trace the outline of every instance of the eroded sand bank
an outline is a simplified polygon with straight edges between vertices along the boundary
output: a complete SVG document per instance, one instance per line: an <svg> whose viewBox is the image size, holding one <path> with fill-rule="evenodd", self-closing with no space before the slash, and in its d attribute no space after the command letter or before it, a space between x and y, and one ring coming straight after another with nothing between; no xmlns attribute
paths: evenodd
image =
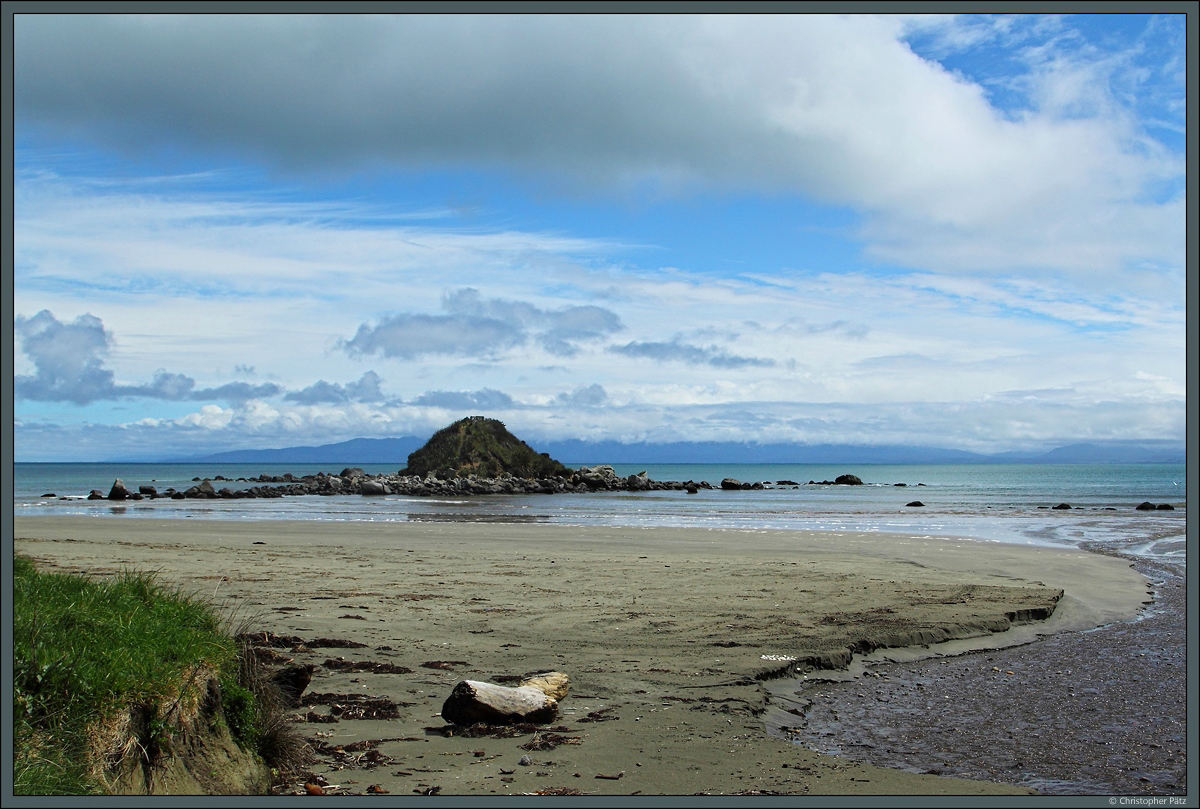
<svg viewBox="0 0 1200 809"><path fill-rule="evenodd" d="M813 662L842 660L848 649L966 637L955 646L1010 645L1041 634L1131 618L1147 598L1146 581L1122 560L1077 551L874 534L561 527L541 524L262 522L36 517L14 520L15 551L60 569L99 576L136 568L209 598L255 630L308 639L351 639L365 647L281 649L289 658L319 664L307 693L381 697L399 705L399 718L302 723L302 732L326 752L310 768L343 791L361 793L375 786L390 793L503 794L577 790L584 794L982 794L1020 791L1008 786L892 771L818 755L764 733L761 678ZM444 735L438 710L459 679L490 680L553 668L571 675L571 693L561 704L557 747L525 749L534 738L468 738ZM334 668L338 657L344 663L385 664L391 673ZM1001 631L1011 619L1043 614L1053 607L1052 617ZM329 701L296 710L328 716Z"/></svg>

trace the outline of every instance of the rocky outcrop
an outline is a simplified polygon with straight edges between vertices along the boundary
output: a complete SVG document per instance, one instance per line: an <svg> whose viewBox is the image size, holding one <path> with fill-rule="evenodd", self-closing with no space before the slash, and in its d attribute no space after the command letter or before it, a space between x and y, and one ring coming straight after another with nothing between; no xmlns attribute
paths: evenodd
<svg viewBox="0 0 1200 809"><path fill-rule="evenodd" d="M570 470L544 453L538 453L523 441L511 434L502 422L495 419L473 416L458 421L435 433L424 446L409 455L405 474L420 476L435 475L440 478L452 478L472 476L496 477L505 474L534 478L566 474Z"/></svg>

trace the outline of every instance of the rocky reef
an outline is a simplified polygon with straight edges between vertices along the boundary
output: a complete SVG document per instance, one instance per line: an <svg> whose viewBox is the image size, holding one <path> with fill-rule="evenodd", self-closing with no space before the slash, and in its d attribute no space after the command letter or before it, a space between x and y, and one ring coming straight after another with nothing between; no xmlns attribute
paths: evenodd
<svg viewBox="0 0 1200 809"><path fill-rule="evenodd" d="M370 475L357 467L347 467L336 475L323 473L298 477L290 474L231 480L218 476L212 480L195 478L194 485L181 492L171 488L159 493L154 486L140 485L135 492L118 479L107 493L94 488L88 498L121 501L167 497L177 499L232 498L264 498L311 495L352 495L460 496L469 495L581 493L611 491L685 490L691 493L715 488L706 481L654 481L644 471L630 476L618 476L611 466L603 465L571 469L512 435L501 421L472 415L437 431L424 446L409 455L407 466L394 474ZM745 483L727 478L720 483L720 489L760 489L773 487L761 482ZM843 475L825 484L862 484L854 475ZM260 484L241 488L215 487L212 481ZM797 486L795 481L778 481L777 486Z"/></svg>
<svg viewBox="0 0 1200 809"><path fill-rule="evenodd" d="M265 498L310 495L398 495L417 496L581 493L607 491L693 490L713 487L706 482L654 481L644 473L619 477L611 466L594 466L571 470L564 468L565 474L536 477L523 477L504 472L494 477L482 477L471 474L449 477L410 475L404 470L395 474L371 475L356 467L343 469L338 475L321 473L299 477L290 474L225 481L260 484L236 489L229 487L216 488L211 480L203 480L183 491L168 489L160 492L153 486L141 486L133 492L120 480L116 480L108 493L93 489L88 499L135 500L167 497L176 499L231 498Z"/></svg>

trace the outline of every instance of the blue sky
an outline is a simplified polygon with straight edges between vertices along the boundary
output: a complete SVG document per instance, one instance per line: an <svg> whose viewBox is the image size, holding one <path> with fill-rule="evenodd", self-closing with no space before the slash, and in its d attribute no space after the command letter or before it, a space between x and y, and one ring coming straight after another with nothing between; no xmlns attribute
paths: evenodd
<svg viewBox="0 0 1200 809"><path fill-rule="evenodd" d="M16 460L87 460L327 443L358 437L425 435L466 414L494 415L526 440L725 441L928 445L988 452L1122 439L1182 441L1185 429L1185 28L1183 15L609 16L16 15L14 26L14 428Z"/></svg>

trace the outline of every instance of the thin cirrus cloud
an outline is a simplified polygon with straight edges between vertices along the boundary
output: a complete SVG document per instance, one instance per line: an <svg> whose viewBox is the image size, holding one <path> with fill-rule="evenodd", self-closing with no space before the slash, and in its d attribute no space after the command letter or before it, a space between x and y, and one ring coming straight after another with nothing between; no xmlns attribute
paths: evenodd
<svg viewBox="0 0 1200 809"><path fill-rule="evenodd" d="M448 314L401 313L382 317L377 324L361 324L353 338L339 344L351 356L378 354L388 358L411 359L426 355L453 355L469 357L494 357L507 350L534 341L549 353L562 357L574 356L579 350L578 343L600 339L623 328L619 317L611 311L595 305L568 306L553 310L540 308L526 302L496 298L485 299L474 288L464 288L443 296L442 307Z"/></svg>
<svg viewBox="0 0 1200 809"><path fill-rule="evenodd" d="M281 389L273 383L254 384L234 382L213 388L197 389L191 376L159 370L151 383L140 385L116 384L113 371L103 366L113 338L99 318L85 313L69 323L60 322L49 310L43 310L32 317L16 316L14 330L20 337L23 352L33 361L36 371L31 375L14 376L14 393L16 397L32 401L60 401L83 405L98 401L135 397L142 397L172 401L195 400L219 400L239 402L280 393Z"/></svg>

